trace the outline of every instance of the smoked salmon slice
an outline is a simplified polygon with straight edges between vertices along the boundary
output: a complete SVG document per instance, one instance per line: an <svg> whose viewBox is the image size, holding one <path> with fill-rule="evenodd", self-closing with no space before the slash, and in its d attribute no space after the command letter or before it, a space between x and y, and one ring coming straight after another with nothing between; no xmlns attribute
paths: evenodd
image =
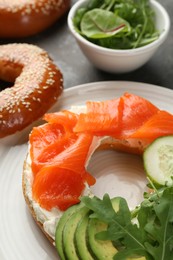
<svg viewBox="0 0 173 260"><path fill-rule="evenodd" d="M75 142L68 147L64 148L64 151L57 154L53 158L51 162L42 163L39 171L35 176L33 183L33 189L32 187L33 196L40 204L45 209L49 210L53 207L57 207L62 210L66 209L70 206L79 202L79 198L81 194L85 187L86 181L89 185L93 185L96 179L85 170L85 166L89 149L93 138L93 136L86 134L81 133L77 138ZM48 147L51 149L51 146Z"/></svg>
<svg viewBox="0 0 173 260"><path fill-rule="evenodd" d="M51 165L57 166L61 168L67 169L71 170L72 168L74 172L80 173L84 171L86 162L88 158L87 156L88 156L89 149L91 145L93 138L93 137L94 136L83 133L76 135L76 141L73 143L68 147L64 147L64 150L60 153L55 156L52 161L47 163L48 166L53 166Z"/></svg>
<svg viewBox="0 0 173 260"><path fill-rule="evenodd" d="M57 140L60 140L65 133L63 127L59 125L55 124L46 124L42 127L34 127L29 137L30 147L30 153L32 164L32 169L34 174L38 171L37 166L37 158L39 157L41 153L44 153L44 149L48 149L46 148L53 143L57 142Z"/></svg>
<svg viewBox="0 0 173 260"><path fill-rule="evenodd" d="M139 96L133 94L127 93L126 93L122 96L123 104L123 109L121 121L121 130L120 137L122 138L126 138L132 134L133 133L146 122L154 115L160 110L150 102L147 100Z"/></svg>
<svg viewBox="0 0 173 260"><path fill-rule="evenodd" d="M86 114L82 113L80 114L76 125L74 128L74 132L89 132L99 136L108 135L114 136L118 138L124 138L130 135L134 132L152 116L157 113L159 109L147 100L139 96L129 93L125 93L122 97L112 100L105 101L99 102L92 102L90 101L86 103L87 110Z"/></svg>
<svg viewBox="0 0 173 260"><path fill-rule="evenodd" d="M32 189L33 197L40 205L42 207L48 210L57 207L61 210L65 210L69 207L79 202L79 198L81 194L84 189L84 182L82 176L79 174L77 174L71 170L65 170L58 167L53 166L51 167L46 167L41 170L35 177Z"/></svg>
<svg viewBox="0 0 173 260"><path fill-rule="evenodd" d="M45 120L49 123L54 123L62 125L66 132L69 130L72 130L76 124L78 119L78 115L72 112L67 110L65 110L55 113L53 113L45 114L43 118Z"/></svg>
<svg viewBox="0 0 173 260"><path fill-rule="evenodd" d="M173 115L165 111L161 111L158 111L158 113L154 115L143 125L134 133L131 136L131 138L140 139L147 139L151 142L157 138L162 136L171 135L173 134Z"/></svg>
<svg viewBox="0 0 173 260"><path fill-rule="evenodd" d="M74 143L77 137L73 134L72 130L77 121L77 115L69 111L62 111L58 113L45 114L44 118L48 123L43 125L42 127L34 127L30 135L29 140L31 145L30 152L32 164L32 169L34 174L38 172L44 163L52 161L54 157L65 149L73 143Z"/></svg>
<svg viewBox="0 0 173 260"><path fill-rule="evenodd" d="M79 173L84 171L84 166L88 158L87 159L88 152L92 142L93 138L93 136L88 134L82 133L78 135L72 133L72 135L68 134L64 138L64 136L53 143L44 148L39 154L37 152L37 157L31 156L33 157L32 164L32 170L35 176L44 166L52 165L55 165L62 168L68 169L72 169L76 172ZM46 133L51 135L51 131L50 133ZM31 151L32 153L32 148Z"/></svg>
<svg viewBox="0 0 173 260"><path fill-rule="evenodd" d="M93 140L93 135L85 134L86 133L74 134L73 131L70 135L69 130L65 133L60 133L57 138L52 138L53 143L48 142L46 147L43 148L41 153L37 153L37 158L33 158L32 167L33 172L35 172L34 177L32 190L33 196L39 203L45 209L49 210L53 207L57 207L61 210L65 210L70 206L79 202L79 198L81 194L85 187L85 183L92 186L95 182L95 178L86 171L85 166L88 156L89 149ZM46 135L51 137L51 125L53 125L52 131L54 131L55 122L51 121L54 122L49 124L49 129L47 125L43 125L44 131L46 130ZM40 148L42 139L37 139L36 137L38 148ZM33 131L31 140L35 139L34 138L35 130ZM38 130L42 133L41 129L42 127ZM36 142L31 144L32 147ZM37 130L35 134L38 134ZM49 137L48 140L52 140ZM43 137L43 142L45 141Z"/></svg>
<svg viewBox="0 0 173 260"><path fill-rule="evenodd" d="M37 157L34 157L34 159L32 162L32 169L35 174L45 165L49 164L56 160L57 155L58 155L62 152L69 147L71 147L72 144L76 142L77 136L73 134L67 134L60 138L43 149L38 153Z"/></svg>
<svg viewBox="0 0 173 260"><path fill-rule="evenodd" d="M73 130L78 133L81 132L86 132L91 133L98 136L110 135L114 135L120 131L120 122L122 107L122 103L121 98L117 98L117 99L106 101L96 102L92 102L90 101L86 103L87 111L86 113L81 113L78 120L76 125Z"/></svg>

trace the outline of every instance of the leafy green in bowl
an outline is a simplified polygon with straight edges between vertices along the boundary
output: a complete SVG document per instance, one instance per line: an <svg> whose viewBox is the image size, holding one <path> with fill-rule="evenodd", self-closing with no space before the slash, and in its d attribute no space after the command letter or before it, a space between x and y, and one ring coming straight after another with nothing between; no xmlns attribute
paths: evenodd
<svg viewBox="0 0 173 260"><path fill-rule="evenodd" d="M102 70L113 73L125 73L133 71L139 68L149 61L159 47L163 44L167 37L170 29L170 18L165 8L156 0L78 0L71 8L68 15L68 26L78 45L83 53L94 66Z"/></svg>
<svg viewBox="0 0 173 260"><path fill-rule="evenodd" d="M87 5L78 9L73 19L73 21L76 31L89 41L99 46L108 48L113 49L132 49L141 47L146 45L156 40L159 36L159 32L156 28L155 23L155 11L151 8L149 0L90 0Z"/></svg>

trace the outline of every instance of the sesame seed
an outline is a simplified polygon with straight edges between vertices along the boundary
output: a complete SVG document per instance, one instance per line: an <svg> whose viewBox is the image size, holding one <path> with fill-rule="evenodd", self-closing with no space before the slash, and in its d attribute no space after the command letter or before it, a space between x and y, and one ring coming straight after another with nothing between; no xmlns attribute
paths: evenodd
<svg viewBox="0 0 173 260"><path fill-rule="evenodd" d="M52 88L52 91L49 95L50 99L54 98L56 101L57 97L53 95L58 95L57 90L59 88L63 88L59 82L63 82L63 78L59 78L61 74L58 68L52 66L52 62L49 57L46 51L36 46L29 44L24 43L22 44L13 43L13 44L0 45L0 61L2 61L5 68L5 63L13 69L15 64L21 69L21 73L16 79L13 87L7 88L0 92L0 118L2 123L8 126L8 122L7 117L11 121L13 116L15 119L15 113L20 113L21 118L27 116L26 111L33 111L33 107L32 103L34 102L34 109L38 110L42 104L42 96L47 99L47 89ZM34 111L32 114L32 121L43 115L39 115ZM18 0L14 0L14 2L18 2ZM38 101L38 105L36 102L33 101ZM0 132L1 130L1 124L0 126ZM57 83L57 88L55 87ZM55 88L55 93L53 90ZM6 114L4 117L4 112ZM0 7L1 9L1 2Z"/></svg>
<svg viewBox="0 0 173 260"><path fill-rule="evenodd" d="M29 14L37 12L41 12L46 15L48 15L50 14L52 10L58 10L63 3L63 0L46 0L48 1L42 0L37 0L39 1L31 0L12 0L14 1L8 0L4 0L0 2L0 9L5 10L10 13L15 13L21 11L22 13L22 15Z"/></svg>

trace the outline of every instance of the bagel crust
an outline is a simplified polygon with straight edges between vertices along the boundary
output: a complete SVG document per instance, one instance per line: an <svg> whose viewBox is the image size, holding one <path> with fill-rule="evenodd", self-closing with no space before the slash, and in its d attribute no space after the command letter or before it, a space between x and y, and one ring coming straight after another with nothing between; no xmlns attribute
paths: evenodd
<svg viewBox="0 0 173 260"><path fill-rule="evenodd" d="M27 162L25 161L23 166L22 183L22 187L23 193L25 200L26 203L29 209L32 216L36 223L51 243L53 246L54 244L54 239L44 230L43 223L38 220L38 216L37 216L35 211L33 207L32 201L29 198L27 193L26 182L26 172Z"/></svg>
<svg viewBox="0 0 173 260"><path fill-rule="evenodd" d="M57 20L61 17L66 13L70 6L70 0L12 0L14 1L8 0L0 0L0 38L10 38L27 37L38 33L44 30L53 24Z"/></svg>
<svg viewBox="0 0 173 260"><path fill-rule="evenodd" d="M33 122L41 117L57 100L63 89L63 80L62 73L52 61L48 55L47 52L36 46L27 44L8 44L0 46L0 79L10 82L14 82L14 86L6 89L0 92L0 138L10 135L22 130Z"/></svg>

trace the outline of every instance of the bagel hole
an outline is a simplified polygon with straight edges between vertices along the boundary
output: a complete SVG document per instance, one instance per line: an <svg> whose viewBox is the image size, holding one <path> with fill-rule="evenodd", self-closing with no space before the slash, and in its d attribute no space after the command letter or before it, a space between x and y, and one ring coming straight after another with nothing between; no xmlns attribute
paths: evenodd
<svg viewBox="0 0 173 260"><path fill-rule="evenodd" d="M0 75L0 89L1 91L5 89L5 88L9 88L13 86L16 79L21 74L23 69L23 65L20 64L7 61L0 61L0 68L1 66Z"/></svg>
<svg viewBox="0 0 173 260"><path fill-rule="evenodd" d="M0 91L4 90L4 89L12 87L14 84L12 82L8 82L6 81L0 80Z"/></svg>
<svg viewBox="0 0 173 260"><path fill-rule="evenodd" d="M136 155L119 152L112 150L102 150L94 153L91 158L90 162L87 169L96 179L96 184L90 188L94 194L100 198L102 198L105 193L108 193L111 198L116 197L122 197L126 199L130 208L132 209L136 207L143 199L143 193L148 190L146 186L147 182L146 176L143 165L142 157Z"/></svg>

